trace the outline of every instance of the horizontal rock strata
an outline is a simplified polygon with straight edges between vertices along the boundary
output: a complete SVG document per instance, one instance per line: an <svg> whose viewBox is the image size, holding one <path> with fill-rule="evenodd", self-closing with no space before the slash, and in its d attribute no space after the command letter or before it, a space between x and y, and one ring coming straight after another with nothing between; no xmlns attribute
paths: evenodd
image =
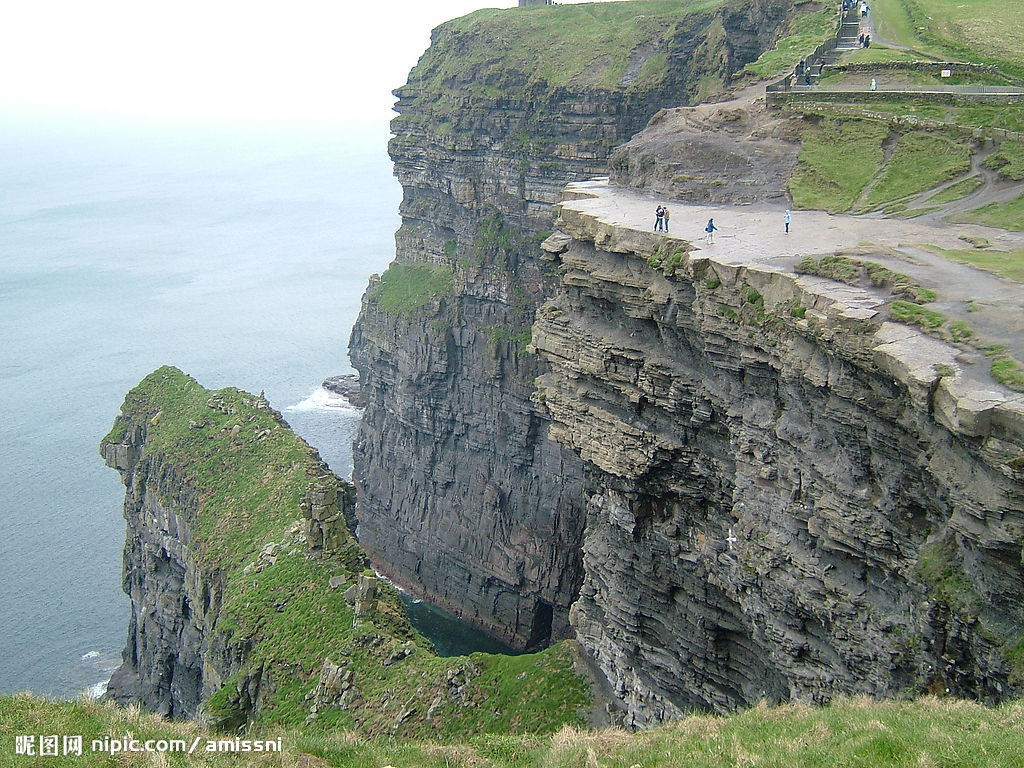
<svg viewBox="0 0 1024 768"><path fill-rule="evenodd" d="M582 581L580 540L584 519L581 463L574 453L547 438L547 423L531 400L534 379L546 370L538 359L525 351L535 310L554 287L554 275L537 255L537 244L551 224L551 208L567 181L601 172L612 149L630 137L663 105L682 103L723 80L762 51L793 7L773 0L690 10L665 6L669 21L627 19L635 46L619 79L601 85L610 57L599 59L565 83L552 84L544 58L523 54L534 42L545 51L557 50L568 19L541 33L527 22L562 15L606 12L595 7L484 11L437 29L430 49L400 91L390 151L404 192L395 266L368 290L350 343L351 360L360 373L366 408L355 447L354 478L358 491L359 536L377 568L408 589L516 646L536 646L569 634L568 611ZM395 287L401 282L423 284L429 277L438 287L412 302ZM525 25L519 37L508 31L513 23ZM609 35L622 31L608 22Z"/></svg>
<svg viewBox="0 0 1024 768"><path fill-rule="evenodd" d="M956 350L911 328L882 321L877 297L827 281L793 274L602 220L583 201L563 203L556 233L544 246L561 276L561 289L538 313L531 345L550 365L534 396L551 417L550 435L586 461L587 523L583 540L584 582L570 618L580 641L607 675L633 724L676 717L694 707L723 711L761 701L825 701L841 692L895 697L906 691L930 691L997 701L1021 689L1009 661L1024 629L1024 474L1024 398L936 372L936 364L953 365ZM601 185L581 185L567 197L585 198Z"/></svg>

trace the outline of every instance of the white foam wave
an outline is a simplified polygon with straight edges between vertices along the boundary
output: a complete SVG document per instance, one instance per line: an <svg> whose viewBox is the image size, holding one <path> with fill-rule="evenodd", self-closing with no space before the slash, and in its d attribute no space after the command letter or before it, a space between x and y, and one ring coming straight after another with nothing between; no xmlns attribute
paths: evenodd
<svg viewBox="0 0 1024 768"><path fill-rule="evenodd" d="M93 684L87 688L86 693L89 698L98 699L106 693L109 681L110 679Z"/></svg>
<svg viewBox="0 0 1024 768"><path fill-rule="evenodd" d="M352 405L347 398L319 386L312 394L299 403L289 406L283 409L287 412L322 411L341 411L355 413L360 413L359 409Z"/></svg>
<svg viewBox="0 0 1024 768"><path fill-rule="evenodd" d="M93 650L82 655L81 658L82 661L85 661L97 658L101 655L99 650Z"/></svg>

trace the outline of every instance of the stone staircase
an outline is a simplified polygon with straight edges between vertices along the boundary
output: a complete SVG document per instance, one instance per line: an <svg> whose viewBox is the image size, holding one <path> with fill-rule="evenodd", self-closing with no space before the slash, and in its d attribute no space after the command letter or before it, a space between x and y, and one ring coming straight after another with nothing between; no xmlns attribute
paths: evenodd
<svg viewBox="0 0 1024 768"><path fill-rule="evenodd" d="M861 26L859 13L854 9L845 15L837 37L836 46L826 57L826 64L832 64L846 51L855 50L860 47L859 38Z"/></svg>

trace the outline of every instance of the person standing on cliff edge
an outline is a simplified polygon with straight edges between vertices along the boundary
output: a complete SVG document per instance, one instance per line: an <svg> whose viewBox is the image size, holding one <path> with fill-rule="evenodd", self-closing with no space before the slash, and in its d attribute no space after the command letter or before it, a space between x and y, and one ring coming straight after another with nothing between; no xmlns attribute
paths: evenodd
<svg viewBox="0 0 1024 768"><path fill-rule="evenodd" d="M663 207L663 228L666 232L669 230L670 214L668 207Z"/></svg>
<svg viewBox="0 0 1024 768"><path fill-rule="evenodd" d="M713 222L713 218L709 218L709 219L705 227L706 237L706 241L709 245L713 243L713 236L714 232L718 229Z"/></svg>
<svg viewBox="0 0 1024 768"><path fill-rule="evenodd" d="M790 230L790 226L792 219L791 210L787 209L784 216L785 233L789 234Z"/></svg>
<svg viewBox="0 0 1024 768"><path fill-rule="evenodd" d="M655 212L656 214L656 219L654 227L654 231L658 231L664 229L664 214L665 210L663 206L658 205Z"/></svg>

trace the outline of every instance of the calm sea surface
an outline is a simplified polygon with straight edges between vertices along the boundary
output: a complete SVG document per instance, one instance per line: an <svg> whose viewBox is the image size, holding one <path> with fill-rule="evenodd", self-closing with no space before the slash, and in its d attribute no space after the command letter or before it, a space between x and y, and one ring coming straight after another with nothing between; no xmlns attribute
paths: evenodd
<svg viewBox="0 0 1024 768"><path fill-rule="evenodd" d="M105 467L97 452L127 390L160 364L175 364L209 387L235 386L260 391L343 477L351 472L350 443L359 415L317 389L325 376L349 372L346 343L369 274L382 271L392 257L400 193L385 152L386 134L358 139L344 135L148 135L1 125L0 140L0 693L28 690L55 696L74 696L106 680L124 645L129 607L120 585L124 523L120 512L123 490L116 472Z"/></svg>

